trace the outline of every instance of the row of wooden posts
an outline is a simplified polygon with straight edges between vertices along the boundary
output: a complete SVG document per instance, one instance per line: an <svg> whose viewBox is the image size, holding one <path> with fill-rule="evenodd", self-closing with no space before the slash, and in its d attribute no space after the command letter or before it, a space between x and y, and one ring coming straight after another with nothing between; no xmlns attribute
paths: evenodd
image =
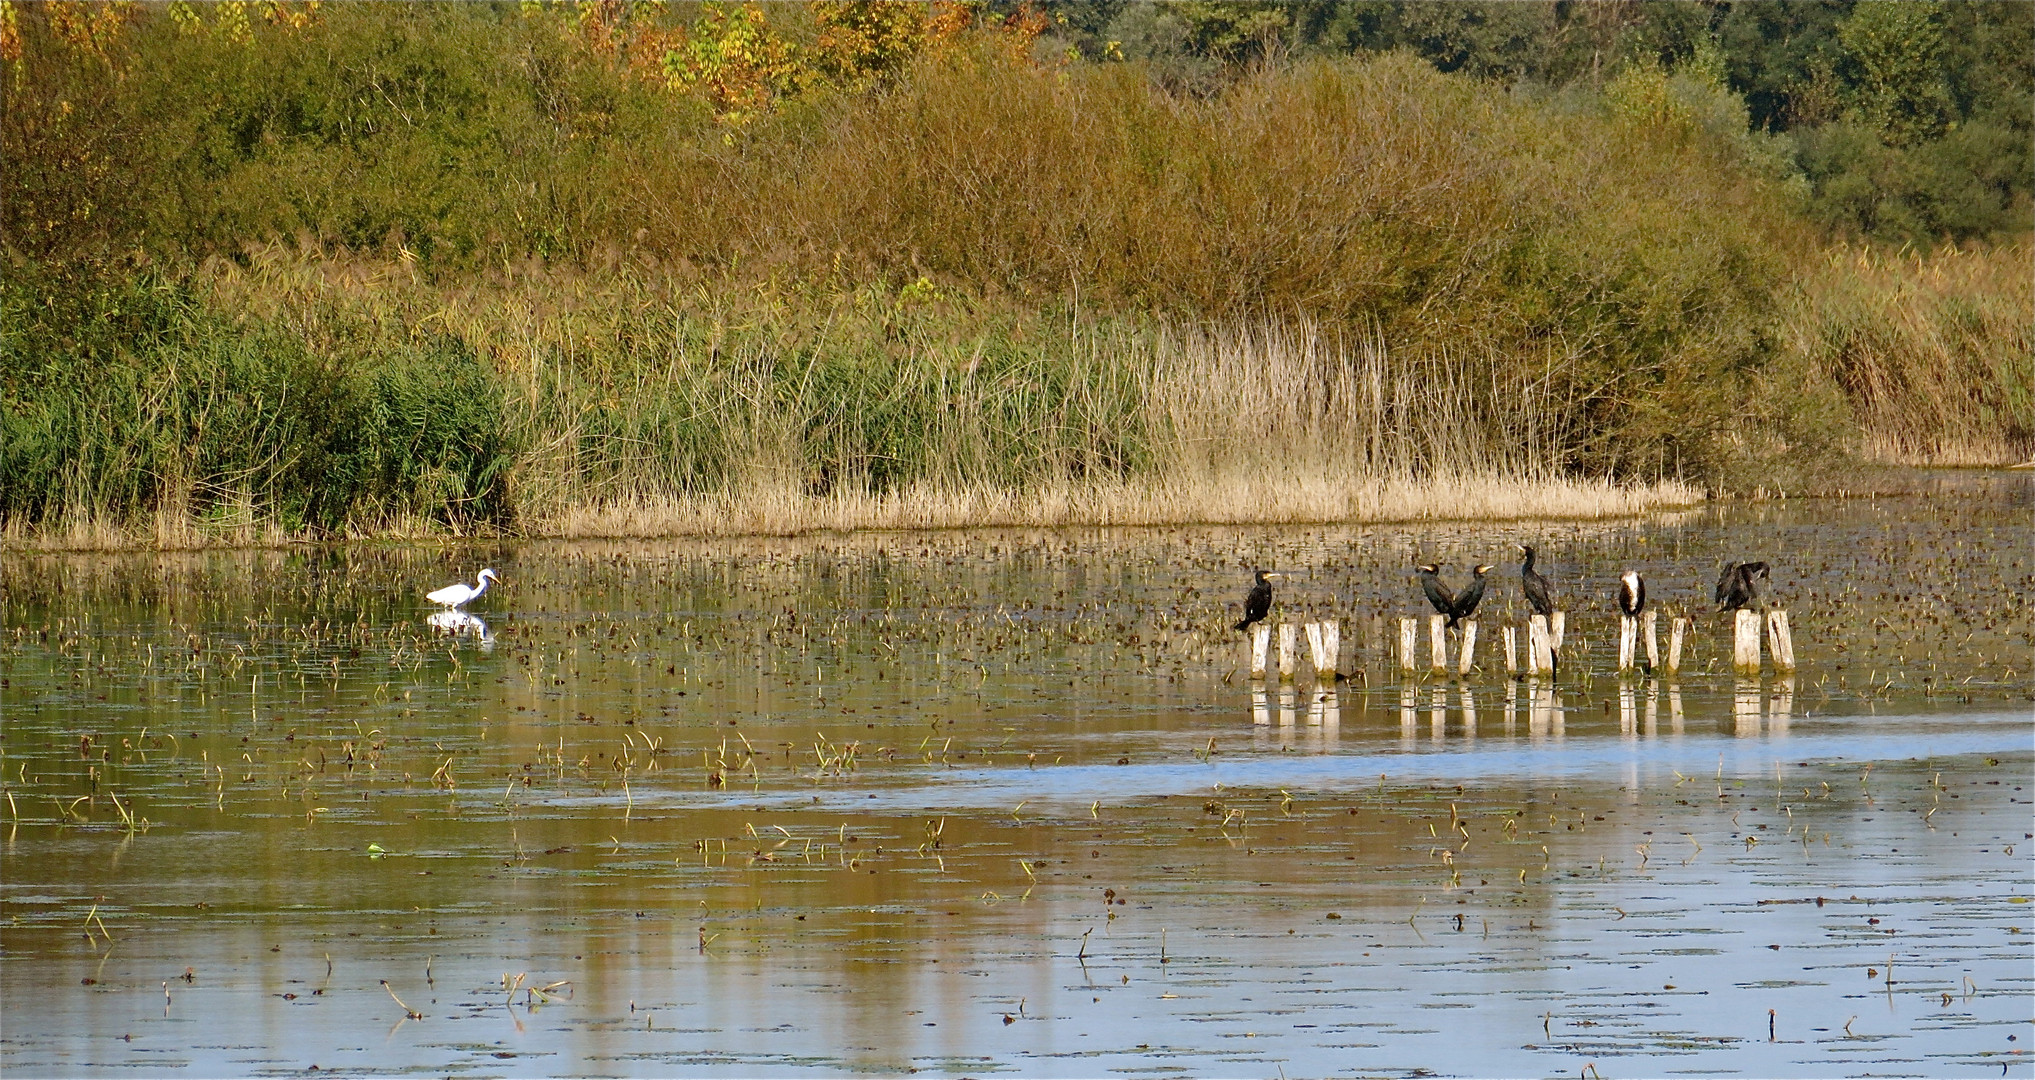
<svg viewBox="0 0 2035 1080"><path fill-rule="evenodd" d="M1757 672L1761 665L1761 632L1763 623L1775 672L1793 672L1796 667L1787 610L1770 609L1763 620L1755 611L1739 609L1734 624L1733 669L1742 672ZM1277 672L1282 680L1292 680L1298 667L1298 636L1305 633L1315 674L1321 681L1332 681L1338 672L1341 636L1340 623L1332 620L1301 624L1285 623L1277 627ZM1526 674L1536 676L1553 672L1564 639L1565 612L1557 611L1548 616L1533 615L1527 625ZM1648 669L1662 668L1657 629L1657 612L1647 611L1636 617L1621 615L1618 669L1625 672L1636 669L1642 641ZM1429 617L1429 668L1436 674L1449 672L1445 616L1437 614ZM1403 616L1399 621L1398 668L1403 672L1415 672L1418 619ZM1263 679L1267 675L1274 627L1258 623L1252 641L1251 677ZM1671 622L1665 668L1670 673L1679 672L1691 619L1676 616ZM1454 669L1462 676L1471 671L1479 627L1477 620L1463 620ZM1508 675L1519 673L1518 628L1509 625L1501 627L1505 668Z"/></svg>

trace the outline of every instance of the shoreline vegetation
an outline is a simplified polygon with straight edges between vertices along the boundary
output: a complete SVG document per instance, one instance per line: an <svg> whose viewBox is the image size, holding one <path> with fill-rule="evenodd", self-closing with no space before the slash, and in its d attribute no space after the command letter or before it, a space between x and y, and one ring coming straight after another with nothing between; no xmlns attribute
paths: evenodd
<svg viewBox="0 0 2035 1080"><path fill-rule="evenodd" d="M1721 494L1838 491L1872 464L2014 464L2035 456L2035 310L2025 160L1969 200L1956 242L1902 248L1828 227L1838 188L1789 136L1761 128L1715 52L1729 25L1555 84L1479 78L1404 48L1331 55L1206 44L1212 67L1103 55L1045 8L943 4L83 5L58 2L1 11L0 549L175 548L361 538L728 536L829 530L1607 517L1686 507ZM1918 135L1906 114L1883 117L1884 155L1981 137L1982 124ZM1701 6L1635 6L1627 46Z"/></svg>

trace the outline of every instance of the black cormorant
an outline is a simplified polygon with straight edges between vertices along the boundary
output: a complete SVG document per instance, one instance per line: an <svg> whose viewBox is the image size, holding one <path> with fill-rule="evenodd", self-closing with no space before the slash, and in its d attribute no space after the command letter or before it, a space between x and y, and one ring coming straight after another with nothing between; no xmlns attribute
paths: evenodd
<svg viewBox="0 0 2035 1080"><path fill-rule="evenodd" d="M1417 576L1427 598L1437 613L1449 618L1449 625L1453 625L1455 601L1453 593L1437 576L1441 564L1416 564Z"/></svg>
<svg viewBox="0 0 2035 1080"><path fill-rule="evenodd" d="M1255 583L1245 602L1244 618L1233 626L1233 630L1240 631L1248 629L1250 625L1267 617L1272 601L1272 587L1268 579L1274 577L1285 577L1281 573L1256 570L1254 577Z"/></svg>
<svg viewBox="0 0 2035 1080"><path fill-rule="evenodd" d="M1646 602L1646 594L1644 580L1637 571L1628 570L1621 576L1617 600L1619 608L1624 615L1636 618L1643 612Z"/></svg>
<svg viewBox="0 0 2035 1080"><path fill-rule="evenodd" d="M1525 555L1520 572L1523 595L1534 613L1543 616L1551 615L1554 609L1548 580L1534 569L1535 549L1528 545L1518 545Z"/></svg>
<svg viewBox="0 0 2035 1080"><path fill-rule="evenodd" d="M1756 561L1728 565L1720 576L1715 589L1715 599L1719 613L1736 610L1759 602L1759 588L1757 578L1766 576L1770 580L1768 564Z"/></svg>
<svg viewBox="0 0 2035 1080"><path fill-rule="evenodd" d="M1535 550L1531 545L1518 545L1524 554L1523 562L1520 570L1522 591L1529 605L1535 614L1550 618L1554 612L1549 583L1545 577L1533 569ZM1559 651L1549 642L1549 656L1552 676L1558 679L1559 671Z"/></svg>
<svg viewBox="0 0 2035 1080"><path fill-rule="evenodd" d="M1485 576L1494 566L1486 564L1475 566L1473 573L1473 579L1456 597L1450 613L1449 625L1453 626L1463 620L1473 617L1484 595L1486 588Z"/></svg>

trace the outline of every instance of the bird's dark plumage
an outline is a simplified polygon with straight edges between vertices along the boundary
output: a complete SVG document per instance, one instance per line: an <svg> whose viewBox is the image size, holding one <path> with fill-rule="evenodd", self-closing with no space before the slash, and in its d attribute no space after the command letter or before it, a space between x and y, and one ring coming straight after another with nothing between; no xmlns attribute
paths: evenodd
<svg viewBox="0 0 2035 1080"><path fill-rule="evenodd" d="M1535 549L1527 545L1520 545L1524 558L1520 572L1523 595L1534 613L1545 616L1553 614L1554 608L1548 580L1534 569Z"/></svg>
<svg viewBox="0 0 2035 1080"><path fill-rule="evenodd" d="M1257 570L1254 575L1254 585L1247 597L1245 604L1244 618L1233 626L1233 630L1244 631L1254 623L1262 620L1268 615L1272 600L1272 586L1267 578L1274 575L1262 570Z"/></svg>
<svg viewBox="0 0 2035 1080"><path fill-rule="evenodd" d="M1618 606L1622 613L1629 617L1637 617L1644 609L1646 601L1645 583L1641 575L1634 571L1628 570L1621 576L1618 594Z"/></svg>
<svg viewBox="0 0 2035 1080"><path fill-rule="evenodd" d="M1439 564L1418 564L1416 567L1418 579L1427 598L1438 614L1449 617L1449 625L1453 625L1455 600L1453 592L1438 578Z"/></svg>
<svg viewBox="0 0 2035 1080"><path fill-rule="evenodd" d="M1759 602L1759 587L1758 578L1766 577L1770 580L1768 564L1756 561L1728 565L1720 576L1716 586L1714 596L1719 613L1736 610Z"/></svg>
<svg viewBox="0 0 2035 1080"><path fill-rule="evenodd" d="M1520 574L1523 594L1533 612L1541 616L1551 616L1555 609L1548 580L1534 569L1535 551L1531 545L1518 545L1524 554ZM1559 651L1550 646L1549 654L1552 677L1559 678Z"/></svg>
<svg viewBox="0 0 2035 1080"><path fill-rule="evenodd" d="M1488 564L1474 567L1472 581L1455 597L1450 614L1449 625L1453 626L1463 620L1473 617L1486 591L1485 575L1494 567Z"/></svg>

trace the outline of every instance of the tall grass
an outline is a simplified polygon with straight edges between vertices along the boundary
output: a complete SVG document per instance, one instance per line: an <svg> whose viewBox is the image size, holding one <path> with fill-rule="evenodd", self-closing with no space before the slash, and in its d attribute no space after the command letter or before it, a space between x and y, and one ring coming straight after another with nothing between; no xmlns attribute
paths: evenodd
<svg viewBox="0 0 2035 1080"><path fill-rule="evenodd" d="M1857 413L1866 453L1876 460L1897 464L1996 465L2035 460L2035 278L2030 269L2035 249L2022 242L1981 249L1891 254L1868 248L1836 248L1811 272L1785 320L1792 347L1840 382Z"/></svg>

